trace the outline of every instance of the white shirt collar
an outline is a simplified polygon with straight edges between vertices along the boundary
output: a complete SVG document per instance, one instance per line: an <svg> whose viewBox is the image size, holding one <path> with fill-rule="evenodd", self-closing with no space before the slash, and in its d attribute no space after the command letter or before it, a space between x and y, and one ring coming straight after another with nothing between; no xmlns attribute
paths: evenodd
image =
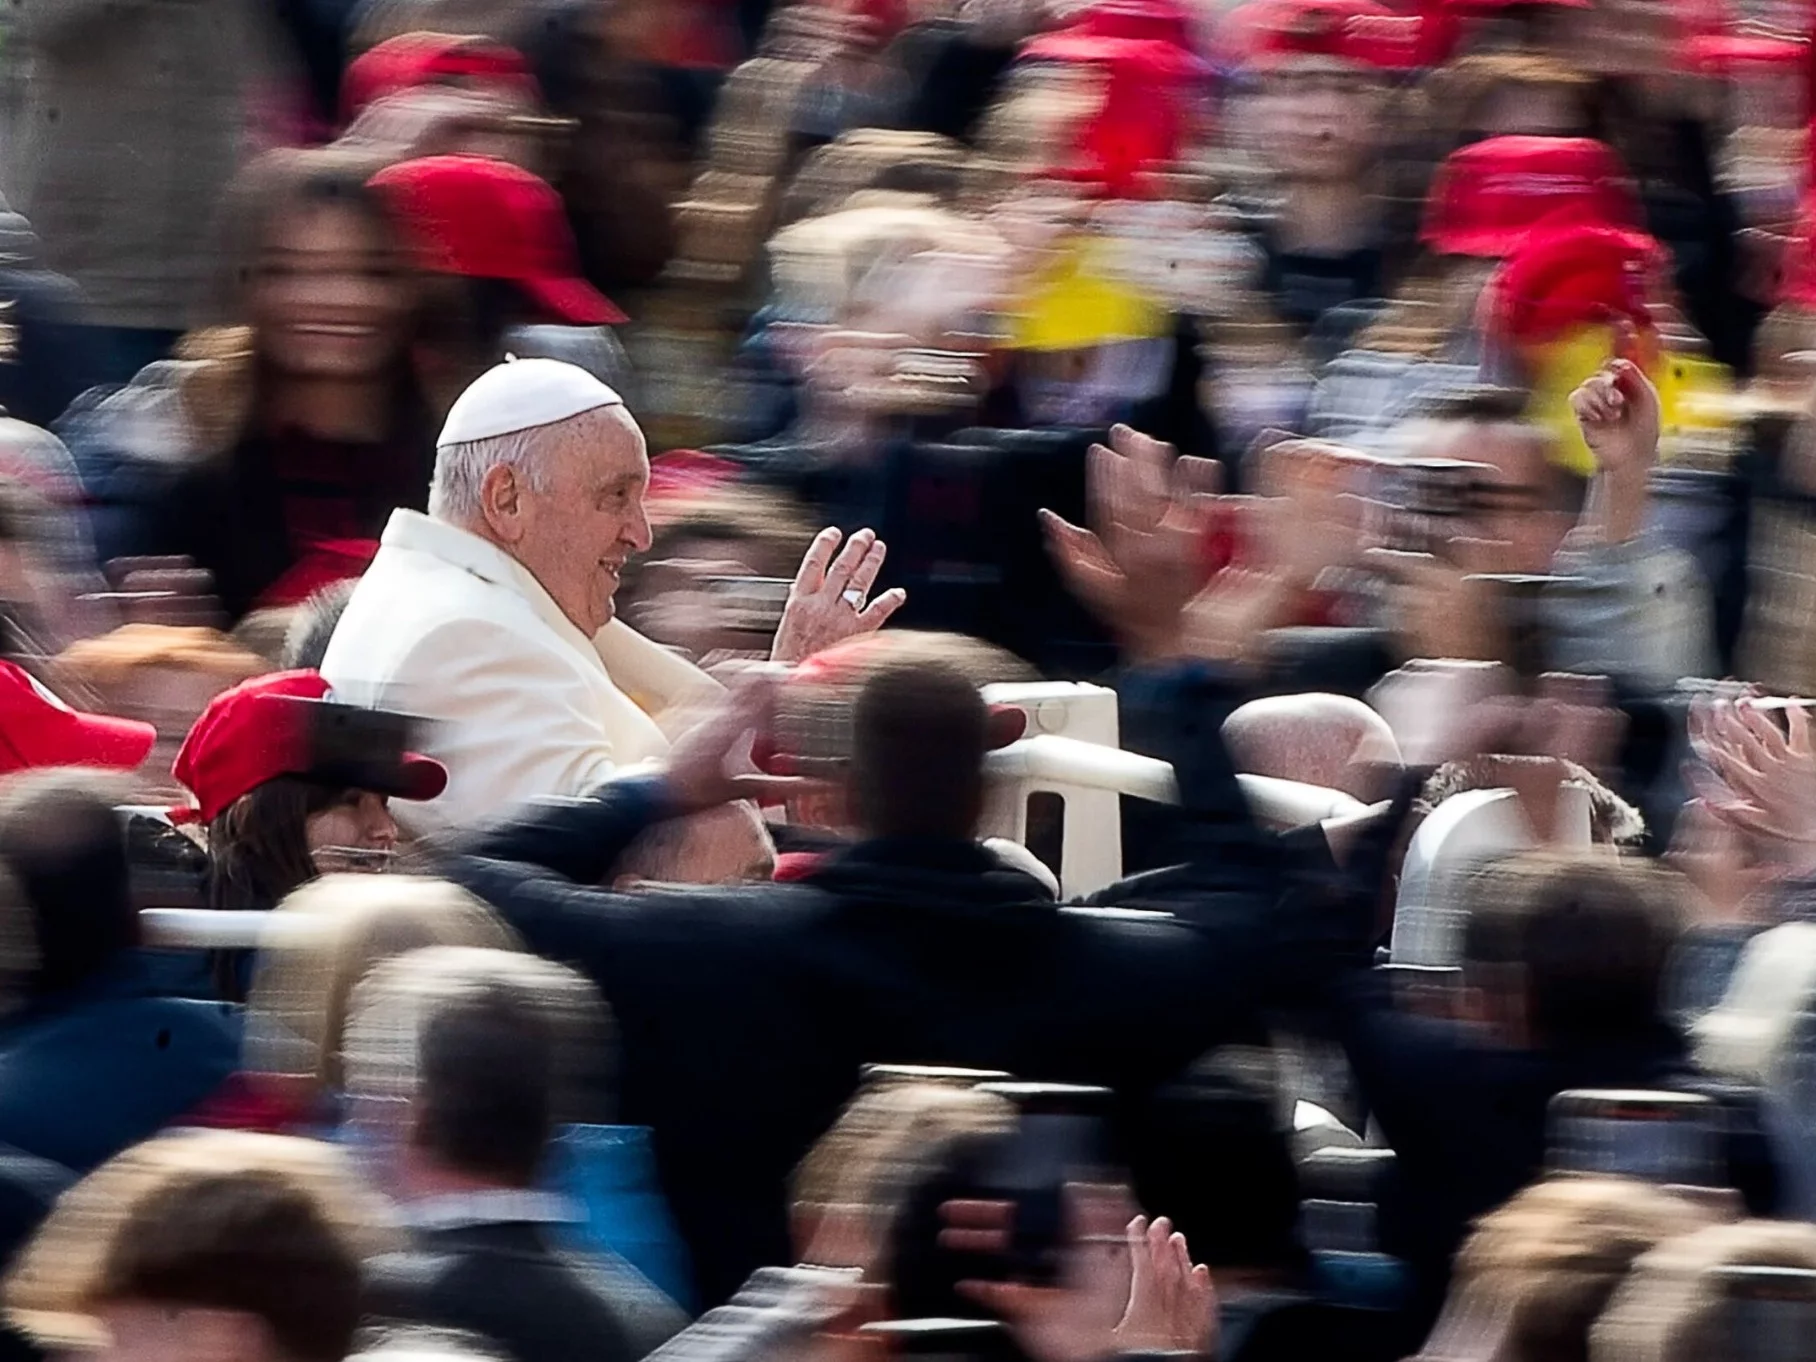
<svg viewBox="0 0 1816 1362"><path fill-rule="evenodd" d="M523 597L546 624L596 664L600 660L592 641L558 607L541 583L527 567L492 543L464 529L409 509L393 510L381 540L381 547L421 553Z"/></svg>
<svg viewBox="0 0 1816 1362"><path fill-rule="evenodd" d="M549 1192L503 1188L433 1196L399 1206L399 1218L404 1227L421 1230L443 1230L494 1224L574 1224L584 1219L579 1207L567 1198Z"/></svg>

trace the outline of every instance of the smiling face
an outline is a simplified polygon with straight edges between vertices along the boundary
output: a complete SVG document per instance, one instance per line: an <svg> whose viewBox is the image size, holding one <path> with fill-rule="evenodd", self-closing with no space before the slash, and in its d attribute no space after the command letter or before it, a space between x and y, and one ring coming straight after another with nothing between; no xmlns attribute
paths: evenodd
<svg viewBox="0 0 1816 1362"><path fill-rule="evenodd" d="M291 377L369 379L396 365L405 343L411 296L406 273L379 220L363 207L348 201L302 203L277 216L260 253L249 300L263 360L276 372Z"/></svg>
<svg viewBox="0 0 1816 1362"><path fill-rule="evenodd" d="M630 557L649 549L651 530L644 505L650 470L642 433L622 406L593 410L534 432L534 477L501 467L488 472L485 494L487 520L497 541L532 573L569 620L590 637L613 619L619 580ZM506 493L501 475L508 475L513 486Z"/></svg>

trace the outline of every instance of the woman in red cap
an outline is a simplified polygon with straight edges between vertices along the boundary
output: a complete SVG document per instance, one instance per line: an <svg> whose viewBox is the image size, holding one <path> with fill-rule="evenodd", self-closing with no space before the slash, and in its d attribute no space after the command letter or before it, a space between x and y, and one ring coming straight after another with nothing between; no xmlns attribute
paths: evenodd
<svg viewBox="0 0 1816 1362"><path fill-rule="evenodd" d="M191 794L194 806L179 813L206 824L210 862L208 904L219 909L268 909L300 885L325 872L382 865L397 846L398 828L388 809L389 796L425 801L441 793L448 777L445 768L430 758L402 751L390 763L372 763L355 778L326 767L315 739L329 687L317 671L300 670L260 676L217 695L190 730L171 770Z"/></svg>
<svg viewBox="0 0 1816 1362"><path fill-rule="evenodd" d="M226 276L219 314L228 324L195 331L180 346L181 361L152 365L125 389L72 411L65 431L91 504L99 556L181 555L211 574L214 591L233 620L258 605L293 603L281 581L297 567L329 554L336 565L361 561L346 546L377 538L394 507L424 505L433 455L434 420L412 364L419 314L414 282L381 198L366 187L371 163L328 151L274 153L247 172L229 203ZM357 574L358 567L335 566L332 575Z"/></svg>

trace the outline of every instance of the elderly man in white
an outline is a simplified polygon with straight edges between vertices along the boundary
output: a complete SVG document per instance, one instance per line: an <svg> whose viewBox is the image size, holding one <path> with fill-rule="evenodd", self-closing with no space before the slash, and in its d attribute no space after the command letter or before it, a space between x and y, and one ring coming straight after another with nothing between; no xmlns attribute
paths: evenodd
<svg viewBox="0 0 1816 1362"><path fill-rule="evenodd" d="M643 435L615 392L578 367L543 358L502 363L475 381L451 409L439 441L427 515L398 509L333 635L321 668L336 697L349 703L405 711L437 721L424 746L450 769L447 791L418 812L414 832L467 823L525 797L581 794L623 769L661 759L673 727L720 690L714 679L614 619L614 597L627 559L649 547L652 534L643 503L650 472ZM793 662L849 635L878 628L903 601L898 589L867 600L886 551L870 530L860 530L839 550L839 531L825 530L806 554L775 639L774 659Z"/></svg>

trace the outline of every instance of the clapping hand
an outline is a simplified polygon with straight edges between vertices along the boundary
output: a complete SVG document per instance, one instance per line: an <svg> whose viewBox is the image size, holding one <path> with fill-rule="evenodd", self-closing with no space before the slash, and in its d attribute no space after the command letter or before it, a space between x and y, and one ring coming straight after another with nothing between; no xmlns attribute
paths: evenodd
<svg viewBox="0 0 1816 1362"><path fill-rule="evenodd" d="M1139 1215L1123 1225L1121 1201L1101 1188L1067 1187L1069 1246L1060 1281L1052 1287L1012 1281L963 1281L958 1289L1002 1319L1033 1362L1095 1362L1119 1353L1156 1351L1210 1354L1215 1351L1217 1304L1208 1269L1192 1263L1185 1240L1164 1217L1151 1222ZM959 1201L941 1207L949 1228L940 1235L944 1247L983 1253L1005 1253L1011 1242L1014 1208L1010 1202Z"/></svg>
<svg viewBox="0 0 1816 1362"><path fill-rule="evenodd" d="M1812 744L1809 714L1800 701L1789 701L1783 709L1784 723L1782 729L1766 704L1756 699L1702 703L1691 712L1691 738L1708 775L1698 779L1698 794L1713 814L1749 835L1795 875L1816 870L1816 750Z"/></svg>
<svg viewBox="0 0 1816 1362"><path fill-rule="evenodd" d="M859 529L840 550L841 531L831 527L821 530L807 551L792 586L772 647L771 661L794 664L849 638L878 630L907 599L901 587L888 590L871 602L867 599L884 563L887 548L871 528Z"/></svg>
<svg viewBox="0 0 1816 1362"><path fill-rule="evenodd" d="M1175 455L1171 447L1120 425L1111 432L1111 447L1093 447L1089 472L1091 528L1076 526L1049 510L1041 512L1050 550L1068 587L1117 636L1125 652L1137 662L1184 656L1229 662L1252 662L1264 632L1286 621L1298 582L1279 560L1284 503L1276 499L1217 496L1222 470L1214 461ZM1266 561L1223 568L1207 581L1206 538L1214 516L1241 516L1246 538Z"/></svg>
<svg viewBox="0 0 1816 1362"><path fill-rule="evenodd" d="M1175 646L1179 617L1185 605L1203 586L1203 540L1222 475L1215 461L1176 456L1171 446L1121 425L1112 428L1109 446L1092 446L1088 467L1089 528L1074 525L1050 510L1040 512L1049 547L1068 589L1110 630L1133 658L1149 658L1168 653Z"/></svg>

